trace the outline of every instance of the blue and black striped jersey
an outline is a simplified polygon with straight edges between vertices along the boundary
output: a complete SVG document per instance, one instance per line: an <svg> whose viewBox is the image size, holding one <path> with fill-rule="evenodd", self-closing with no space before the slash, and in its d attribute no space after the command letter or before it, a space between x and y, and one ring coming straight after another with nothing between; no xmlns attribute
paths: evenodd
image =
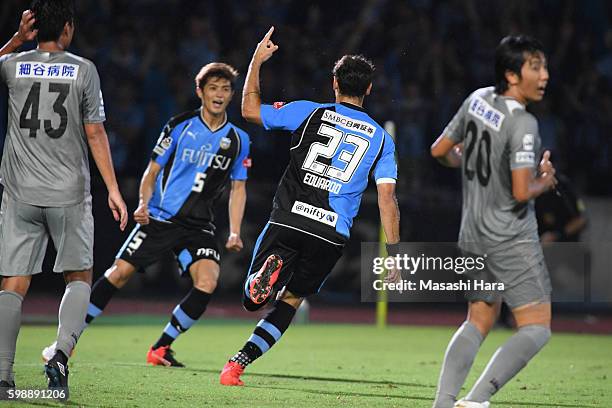
<svg viewBox="0 0 612 408"><path fill-rule="evenodd" d="M397 176L397 165L395 159L395 145L389 134L360 107L344 103L322 104L306 101L298 101L283 105L261 105L261 117L265 129L278 129L292 132L292 141L290 151L290 162L279 184L274 200L270 222L299 230L338 244L344 243L348 239L353 221L358 212L362 195L368 184L370 176L378 183L395 183Z"/></svg>
<svg viewBox="0 0 612 408"><path fill-rule="evenodd" d="M213 205L228 184L228 180L247 180L247 167L250 167L249 150L250 141L247 133L227 121L215 131L211 131L201 118L201 109L193 111L181 114L171 119L165 126L153 151L152 160L162 167L157 179L153 195L149 203L150 214L154 219L173 222L184 226L214 231Z"/></svg>

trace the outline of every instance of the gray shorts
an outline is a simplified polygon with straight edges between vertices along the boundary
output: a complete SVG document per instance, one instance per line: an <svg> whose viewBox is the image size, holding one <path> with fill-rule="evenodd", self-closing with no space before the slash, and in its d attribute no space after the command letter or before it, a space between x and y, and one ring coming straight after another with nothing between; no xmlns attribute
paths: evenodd
<svg viewBox="0 0 612 408"><path fill-rule="evenodd" d="M20 202L11 197L5 190L2 199L0 211L0 276L26 276L40 273L49 237L50 236L54 244L57 254L53 270L59 273L66 271L80 271L92 268L93 260L94 223L91 208L91 196L87 197L83 202L69 207L39 207Z"/></svg>
<svg viewBox="0 0 612 408"><path fill-rule="evenodd" d="M552 289L549 274L545 262L540 242L519 242L507 246L492 253L486 254L485 269L468 271L465 275L469 280L491 283L501 283L504 287L503 291L498 290L474 289L474 282L472 282L472 290L466 291L465 296L468 301L484 301L488 303L503 301L512 309L531 303L545 303L550 302Z"/></svg>

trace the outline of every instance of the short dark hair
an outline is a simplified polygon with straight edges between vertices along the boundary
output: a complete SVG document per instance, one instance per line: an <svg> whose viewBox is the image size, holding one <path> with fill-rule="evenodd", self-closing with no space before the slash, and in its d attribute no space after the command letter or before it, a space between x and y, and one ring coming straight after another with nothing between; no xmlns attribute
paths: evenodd
<svg viewBox="0 0 612 408"><path fill-rule="evenodd" d="M215 77L229 80L231 85L232 89L234 89L235 82L239 74L237 70L229 64L217 62L213 62L206 65L202 67L196 76L195 79L196 86L200 89L203 89L209 78Z"/></svg>
<svg viewBox="0 0 612 408"><path fill-rule="evenodd" d="M33 0L30 9L33 13L36 20L33 28L38 29L37 42L54 41L59 39L66 23L74 24L75 9L73 0Z"/></svg>
<svg viewBox="0 0 612 408"><path fill-rule="evenodd" d="M520 79L521 73L521 69L527 57L539 53L544 53L542 44L534 38L524 35L519 35L515 36L507 36L501 40L495 51L495 90L497 94L502 94L508 90L509 86L506 77L506 72L510 71L518 75Z"/></svg>
<svg viewBox="0 0 612 408"><path fill-rule="evenodd" d="M342 95L360 97L365 95L368 87L372 82L375 67L373 63L362 55L343 55L335 64L332 72L337 81L339 87L339 91Z"/></svg>

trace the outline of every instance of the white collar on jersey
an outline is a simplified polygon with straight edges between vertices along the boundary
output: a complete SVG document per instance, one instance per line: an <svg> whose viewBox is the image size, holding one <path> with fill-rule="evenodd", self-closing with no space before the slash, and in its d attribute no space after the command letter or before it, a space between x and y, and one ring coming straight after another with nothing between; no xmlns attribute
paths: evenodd
<svg viewBox="0 0 612 408"><path fill-rule="evenodd" d="M516 110L519 109L519 110L523 110L525 109L525 105L524 105L515 99L507 96L501 96L501 98L503 98L505 103L508 110L511 114Z"/></svg>

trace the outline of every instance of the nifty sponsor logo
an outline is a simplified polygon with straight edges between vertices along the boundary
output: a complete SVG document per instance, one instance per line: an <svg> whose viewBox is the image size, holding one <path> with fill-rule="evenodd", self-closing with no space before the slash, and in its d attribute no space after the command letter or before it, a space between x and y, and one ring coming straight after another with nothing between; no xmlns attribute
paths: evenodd
<svg viewBox="0 0 612 408"><path fill-rule="evenodd" d="M25 61L16 63L16 78L34 78L59 79L76 80L78 76L79 66L75 64L59 63L54 63L32 62Z"/></svg>
<svg viewBox="0 0 612 408"><path fill-rule="evenodd" d="M338 214L334 212L330 211L296 200L293 205L291 212L333 227L335 227L337 223L338 218Z"/></svg>
<svg viewBox="0 0 612 408"><path fill-rule="evenodd" d="M500 131L503 122L505 118L505 115L488 104L485 100L478 96L474 96L469 104L468 111L469 113L481 121L486 125L492 128L497 131Z"/></svg>
<svg viewBox="0 0 612 408"><path fill-rule="evenodd" d="M321 119L326 122L338 125L348 130L355 131L363 134L367 136L372 137L376 133L376 128L370 124L366 122L351 118L330 110L325 110L323 114Z"/></svg>

